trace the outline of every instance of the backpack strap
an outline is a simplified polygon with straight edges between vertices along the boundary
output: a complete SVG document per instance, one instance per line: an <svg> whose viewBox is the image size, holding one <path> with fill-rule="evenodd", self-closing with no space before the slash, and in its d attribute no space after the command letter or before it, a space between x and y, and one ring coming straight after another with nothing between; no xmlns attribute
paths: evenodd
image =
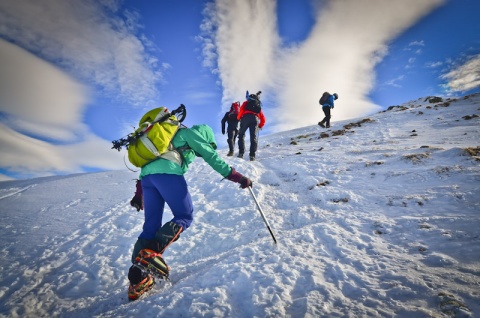
<svg viewBox="0 0 480 318"><path fill-rule="evenodd" d="M175 133L172 137L172 139L169 145L168 146L168 151L167 151L162 155L159 157L164 159L169 160L176 163L181 167L183 166L184 159L183 155L183 151L190 148L187 146L183 146L178 148L174 147L173 142L173 140L176 135L183 125L182 126L180 122L178 122L179 125L176 132Z"/></svg>
<svg viewBox="0 0 480 318"><path fill-rule="evenodd" d="M186 145L179 147L175 147L171 141L168 147L169 151L165 152L160 158L162 158L175 162L180 166L182 167L184 161L183 152L192 149L187 145ZM175 134L172 138L172 141L180 129L186 128L186 126L185 126L180 123L179 122L179 126Z"/></svg>
<svg viewBox="0 0 480 318"><path fill-rule="evenodd" d="M183 156L178 150L178 149L173 146L172 142L174 137L181 127L181 122L170 119L164 120L162 115L159 119L151 123L148 123L147 127L143 131L142 129L143 134L137 139L157 158L152 161L162 158L176 163L180 166L184 165L183 164ZM162 154L160 154L152 141L148 137L146 133L153 125L158 122L165 122L178 126L168 146L168 151L166 151Z"/></svg>

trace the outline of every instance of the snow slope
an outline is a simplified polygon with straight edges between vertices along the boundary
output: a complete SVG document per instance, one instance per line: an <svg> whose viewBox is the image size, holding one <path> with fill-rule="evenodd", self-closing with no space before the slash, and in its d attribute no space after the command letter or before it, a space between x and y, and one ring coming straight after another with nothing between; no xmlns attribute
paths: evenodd
<svg viewBox="0 0 480 318"><path fill-rule="evenodd" d="M139 301L129 302L127 298L127 274L131 250L142 225L143 216L128 205L137 175L128 171L118 171L0 182L0 317L368 317L480 317L480 127L479 122L480 98L478 94L451 100L420 99L365 118L332 123L332 128L325 130L316 125L268 136L261 136L256 162L227 157L225 149L219 151L231 165L254 180L254 190L279 243L275 246L249 192L222 178L199 158L186 175L196 210L194 224L163 254L172 269L170 284L159 284ZM172 217L167 211L164 222Z"/></svg>

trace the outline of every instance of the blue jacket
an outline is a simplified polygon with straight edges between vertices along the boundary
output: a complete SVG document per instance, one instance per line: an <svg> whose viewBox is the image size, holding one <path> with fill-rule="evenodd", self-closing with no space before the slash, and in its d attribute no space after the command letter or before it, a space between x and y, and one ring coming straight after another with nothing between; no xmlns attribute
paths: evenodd
<svg viewBox="0 0 480 318"><path fill-rule="evenodd" d="M332 110L334 107L334 95L330 95L327 100L326 103L323 104L322 107L330 107Z"/></svg>

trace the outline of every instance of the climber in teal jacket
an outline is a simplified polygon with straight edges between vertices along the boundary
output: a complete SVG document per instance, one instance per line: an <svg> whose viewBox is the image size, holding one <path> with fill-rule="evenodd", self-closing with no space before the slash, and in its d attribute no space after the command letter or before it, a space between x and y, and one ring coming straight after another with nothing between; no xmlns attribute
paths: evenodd
<svg viewBox="0 0 480 318"><path fill-rule="evenodd" d="M200 157L223 177L231 181L239 183L242 189L252 186L252 181L238 172L227 164L218 154L216 150L217 146L212 129L207 125L196 125L190 128L180 128L173 139L172 144L181 155L181 165L177 162L160 158L149 163L142 167L140 174L141 185L131 202L137 202L139 207L144 209L145 218L142 232L135 243L132 255L132 262L134 263L141 250L146 249L152 250L161 255L170 244L178 239L181 232L186 230L191 224L193 220L193 205L184 175L196 157ZM145 279L144 274L137 267L132 266L129 271L129 279L132 286L136 286ZM165 203L169 206L174 218L162 225L162 221Z"/></svg>

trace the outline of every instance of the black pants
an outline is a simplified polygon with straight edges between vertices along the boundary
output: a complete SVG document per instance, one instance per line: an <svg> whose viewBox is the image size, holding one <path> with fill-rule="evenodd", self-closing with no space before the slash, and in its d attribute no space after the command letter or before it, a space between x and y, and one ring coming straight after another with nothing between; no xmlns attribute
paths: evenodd
<svg viewBox="0 0 480 318"><path fill-rule="evenodd" d="M323 106L322 109L325 115L324 119L320 122L323 124L327 124L326 125L328 128L330 125L330 120L331 116L330 111L331 113L331 108L328 106Z"/></svg>
<svg viewBox="0 0 480 318"><path fill-rule="evenodd" d="M238 134L238 130L236 128L234 129L227 129L227 142L229 147L229 151L232 152L234 152L234 150L236 138Z"/></svg>
<svg viewBox="0 0 480 318"><path fill-rule="evenodd" d="M238 139L239 153L244 155L245 149L245 133L248 128L250 132L250 151L249 156L254 158L257 148L257 142L258 122L259 121L256 115L252 114L245 114L241 119L240 123L240 127L238 136L239 140Z"/></svg>

